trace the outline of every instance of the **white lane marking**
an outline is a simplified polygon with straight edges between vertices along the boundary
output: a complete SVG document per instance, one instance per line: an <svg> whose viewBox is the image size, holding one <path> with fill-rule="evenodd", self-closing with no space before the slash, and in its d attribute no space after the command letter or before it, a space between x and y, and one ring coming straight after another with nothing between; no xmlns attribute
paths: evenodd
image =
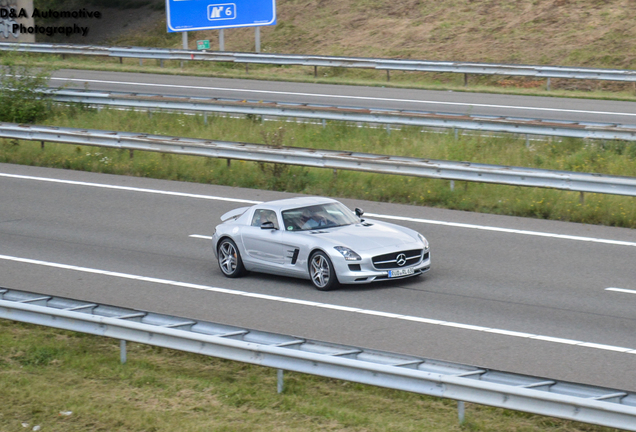
<svg viewBox="0 0 636 432"><path fill-rule="evenodd" d="M95 187L99 188L119 190L139 192L192 198L223 201L252 204L257 204L262 202L260 201L246 200L234 198L227 198L215 196L185 193L142 188L121 186L95 183L66 180L12 174L0 173L0 177L15 178L19 179L39 181L73 185Z"/></svg>
<svg viewBox="0 0 636 432"><path fill-rule="evenodd" d="M421 223L448 226L462 228L482 230L517 234L551 238L566 239L576 241L581 241L597 243L636 247L636 242L628 242L615 240L565 235L541 232L520 230L508 229L495 227L466 224L440 221L412 218L399 217L395 216L365 213L368 216L393 220L402 220ZM211 236L196 234L192 234L188 237L209 240L213 239Z"/></svg>
<svg viewBox="0 0 636 432"><path fill-rule="evenodd" d="M294 96L348 99L357 100L366 100L386 102L399 102L423 104L434 104L454 106L479 107L484 108L498 108L524 110L556 112L566 113L608 115L636 116L636 113L631 113L604 111L581 110L539 107L531 107L508 105L484 104L475 103L453 102L423 100L392 98L369 97L369 96L336 95L313 93L291 92L281 91L257 90L215 87L181 85L169 84L159 84L102 80L52 77L51 80L68 81L75 82L126 85L137 87L143 86L152 87L178 88L185 89L202 90L225 91L265 94Z"/></svg>
<svg viewBox="0 0 636 432"><path fill-rule="evenodd" d="M447 226L500 232L534 236L554 238L607 244L636 247L636 242L631 242L608 239L590 237L566 235L560 234L533 231L512 229L489 226L484 226L471 224L441 221L408 217L365 213L368 216L394 220L431 224Z"/></svg>
<svg viewBox="0 0 636 432"><path fill-rule="evenodd" d="M189 235L189 237L194 238L196 238L208 240L212 240L212 236L201 235L193 234L191 235Z"/></svg>
<svg viewBox="0 0 636 432"><path fill-rule="evenodd" d="M588 237L565 235L552 233L522 230L497 227L434 220L381 214L365 213L368 216L385 219L430 224L454 227L508 233L579 241L636 247L636 242L631 242L607 239ZM18 179L39 181L118 190L174 196L239 203L256 204L262 203L262 201L249 200L178 192L123 186L55 179L3 173L0 173L0 177L14 178ZM200 238L206 238L207 236L192 234L191 237Z"/></svg>
<svg viewBox="0 0 636 432"><path fill-rule="evenodd" d="M181 287L252 298L290 304L334 310L343 312L356 313L406 321L411 321L426 324L501 335L506 336L596 349L600 350L636 354L636 349L554 337L486 327L399 314L318 302L257 293L190 283L123 273L38 260L4 255L0 255L1 260L81 272L166 285Z"/></svg>
<svg viewBox="0 0 636 432"><path fill-rule="evenodd" d="M636 290L624 289L625 288L608 287L610 288L605 288L606 291L610 291L617 292L632 294L636 294Z"/></svg>

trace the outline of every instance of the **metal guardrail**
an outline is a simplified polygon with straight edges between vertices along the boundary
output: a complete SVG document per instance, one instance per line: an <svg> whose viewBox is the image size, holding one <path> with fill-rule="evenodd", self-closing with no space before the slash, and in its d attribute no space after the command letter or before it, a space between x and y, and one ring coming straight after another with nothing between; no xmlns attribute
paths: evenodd
<svg viewBox="0 0 636 432"><path fill-rule="evenodd" d="M269 146L256 144L185 138L124 132L24 125L9 123L0 123L0 138L63 143L210 157L295 165L321 168L340 169L388 174L532 187L540 187L583 192L636 196L636 178L598 174L491 165L372 154L355 152Z"/></svg>
<svg viewBox="0 0 636 432"><path fill-rule="evenodd" d="M0 318L96 335L264 366L433 396L452 399L622 429L636 431L636 393L510 373L441 361L330 343L160 314L8 289L0 289Z"/></svg>
<svg viewBox="0 0 636 432"><path fill-rule="evenodd" d="M438 128L450 128L490 132L500 132L527 135L527 134L594 139L636 141L636 125L611 123L577 122L477 115L464 115L408 110L370 109L359 107L344 107L310 104L272 102L257 100L239 100L233 99L172 96L167 95L69 90L53 90L48 92L54 101L82 103L99 106L130 107L152 110L187 111L209 113L226 113L265 116L277 116L307 119L331 120L349 122L377 123L389 125L412 126Z"/></svg>
<svg viewBox="0 0 636 432"><path fill-rule="evenodd" d="M606 80L636 82L636 71L630 70L573 67L529 65L491 64L486 63L373 58L255 53L225 52L205 52L194 50L136 47L111 47L86 45L0 42L0 51L13 51L62 55L85 55L143 59L208 61L247 64L291 65L321 67L364 68L391 71L446 72L454 73L517 76L525 76L541 78L560 78Z"/></svg>

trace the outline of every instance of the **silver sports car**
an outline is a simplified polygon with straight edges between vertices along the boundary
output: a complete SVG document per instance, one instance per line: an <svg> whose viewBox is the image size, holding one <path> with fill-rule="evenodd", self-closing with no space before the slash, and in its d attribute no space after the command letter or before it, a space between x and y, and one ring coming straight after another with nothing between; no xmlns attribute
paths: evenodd
<svg viewBox="0 0 636 432"><path fill-rule="evenodd" d="M240 277L248 271L260 272L309 279L318 290L332 290L339 284L359 284L420 275L430 269L430 252L428 240L418 232L393 224L374 220L362 219L363 211L357 208L353 211L334 199L315 197L305 197L273 201L237 209L224 214L213 235L214 249L221 270L225 276L232 278Z"/></svg>

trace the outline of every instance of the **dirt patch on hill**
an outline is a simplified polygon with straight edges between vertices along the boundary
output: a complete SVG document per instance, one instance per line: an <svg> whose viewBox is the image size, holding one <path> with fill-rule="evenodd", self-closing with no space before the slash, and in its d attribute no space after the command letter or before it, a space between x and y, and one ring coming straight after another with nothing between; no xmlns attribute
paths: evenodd
<svg viewBox="0 0 636 432"><path fill-rule="evenodd" d="M287 0L278 2L278 25L262 29L261 39L264 50L272 52L407 58L541 64L560 64L631 68L636 68L636 5L628 0L461 0L442 2L431 0ZM241 51L253 49L253 32L248 29L226 31L226 49ZM216 32L201 32L202 36L216 39Z"/></svg>

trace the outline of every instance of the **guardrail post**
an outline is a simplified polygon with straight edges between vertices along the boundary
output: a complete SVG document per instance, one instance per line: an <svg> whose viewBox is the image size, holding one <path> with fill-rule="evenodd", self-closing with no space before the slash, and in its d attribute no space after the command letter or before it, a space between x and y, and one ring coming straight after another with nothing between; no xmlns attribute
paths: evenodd
<svg viewBox="0 0 636 432"><path fill-rule="evenodd" d="M207 112L204 112L203 117L205 126L206 124L207 126Z"/></svg>
<svg viewBox="0 0 636 432"><path fill-rule="evenodd" d="M580 194L579 199L579 203L582 205L584 205L584 192L581 191Z"/></svg>
<svg viewBox="0 0 636 432"><path fill-rule="evenodd" d="M466 73L464 73L464 86L465 88L468 84L468 74Z"/></svg>
<svg viewBox="0 0 636 432"><path fill-rule="evenodd" d="M160 67L163 68L164 66L163 59L160 59Z"/></svg>
<svg viewBox="0 0 636 432"><path fill-rule="evenodd" d="M125 364L127 360L127 354L126 341L124 340L120 340L120 358L121 364Z"/></svg>
<svg viewBox="0 0 636 432"><path fill-rule="evenodd" d="M389 136L391 132L391 128L390 124L386 124L386 131Z"/></svg>
<svg viewBox="0 0 636 432"><path fill-rule="evenodd" d="M143 66L143 59L141 58L139 58L139 65L142 66Z"/></svg>
<svg viewBox="0 0 636 432"><path fill-rule="evenodd" d="M277 393L282 393L284 389L284 385L283 378L284 372L282 369L278 369L277 372Z"/></svg>
<svg viewBox="0 0 636 432"><path fill-rule="evenodd" d="M44 141L41 141L41 149L43 150L45 146Z"/></svg>
<svg viewBox="0 0 636 432"><path fill-rule="evenodd" d="M317 66L314 66L314 77L317 78Z"/></svg>
<svg viewBox="0 0 636 432"><path fill-rule="evenodd" d="M551 91L551 80L548 76L547 81L546 87L547 91Z"/></svg>
<svg viewBox="0 0 636 432"><path fill-rule="evenodd" d="M391 81L390 80L390 70L387 69L386 71L387 75L387 82Z"/></svg>
<svg viewBox="0 0 636 432"><path fill-rule="evenodd" d="M529 148L530 144L529 146L529 134L526 134L526 143L525 141L526 148Z"/></svg>
<svg viewBox="0 0 636 432"><path fill-rule="evenodd" d="M465 403L462 401L458 401L458 417L460 425L461 425L464 423L465 419Z"/></svg>
<svg viewBox="0 0 636 432"><path fill-rule="evenodd" d="M451 180L450 183L450 188L451 192L455 190L454 189L455 184L454 180Z"/></svg>

